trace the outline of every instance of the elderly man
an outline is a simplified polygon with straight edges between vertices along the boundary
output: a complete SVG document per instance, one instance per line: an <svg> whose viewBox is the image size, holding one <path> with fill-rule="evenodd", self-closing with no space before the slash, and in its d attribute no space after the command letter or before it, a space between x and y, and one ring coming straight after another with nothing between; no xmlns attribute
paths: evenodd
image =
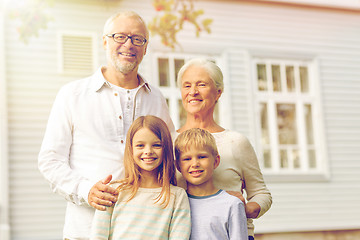
<svg viewBox="0 0 360 240"><path fill-rule="evenodd" d="M171 132L174 127L168 112L166 102L159 89L149 85L138 73L138 67L146 53L149 33L143 19L134 12L120 12L110 17L104 26L103 43L107 58L107 64L96 71L92 76L72 82L62 87L57 96L50 114L38 161L40 171L49 182L53 191L65 197L67 205L64 229L64 239L88 239L95 208L101 210L105 210L105 206L111 206L117 199L117 190L107 186L111 179L123 178L123 157L126 133L133 120L140 116L147 115L154 115L163 119L167 124Z"/></svg>

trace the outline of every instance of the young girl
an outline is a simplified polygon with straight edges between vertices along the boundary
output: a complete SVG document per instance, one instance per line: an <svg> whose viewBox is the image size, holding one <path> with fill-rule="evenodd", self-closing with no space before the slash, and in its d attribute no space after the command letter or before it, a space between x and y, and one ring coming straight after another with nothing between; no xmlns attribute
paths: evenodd
<svg viewBox="0 0 360 240"><path fill-rule="evenodd" d="M91 239L189 239L191 228L190 208L186 192L181 188L175 186L176 182L172 140L168 129L166 125L160 118L153 116L143 116L136 119L130 127L127 136L124 159L125 177L124 179L112 182L112 185L120 190L118 200L113 207L108 207L106 211L96 211L92 228Z"/></svg>

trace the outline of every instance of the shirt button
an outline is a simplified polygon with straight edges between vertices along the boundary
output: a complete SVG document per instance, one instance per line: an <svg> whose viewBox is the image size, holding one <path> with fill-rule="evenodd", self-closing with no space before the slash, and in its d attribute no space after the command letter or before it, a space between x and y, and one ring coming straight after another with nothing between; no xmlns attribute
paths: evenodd
<svg viewBox="0 0 360 240"><path fill-rule="evenodd" d="M130 93L129 89L128 91L127 89L127 93Z"/></svg>
<svg viewBox="0 0 360 240"><path fill-rule="evenodd" d="M120 121L122 118L121 114L119 117Z"/></svg>
<svg viewBox="0 0 360 240"><path fill-rule="evenodd" d="M131 100L130 96L129 98L128 96L128 100Z"/></svg>
<svg viewBox="0 0 360 240"><path fill-rule="evenodd" d="M124 141L123 140L120 141L123 145Z"/></svg>
<svg viewBox="0 0 360 240"><path fill-rule="evenodd" d="M116 93L113 94L116 96L118 96L118 94Z"/></svg>

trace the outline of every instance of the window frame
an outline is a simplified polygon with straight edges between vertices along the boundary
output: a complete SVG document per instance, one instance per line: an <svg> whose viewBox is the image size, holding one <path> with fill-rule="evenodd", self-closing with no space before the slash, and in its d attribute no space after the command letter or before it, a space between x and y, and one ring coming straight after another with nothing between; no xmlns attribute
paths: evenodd
<svg viewBox="0 0 360 240"><path fill-rule="evenodd" d="M262 171L266 180L273 182L281 182L285 181L302 182L328 181L330 177L330 173L328 163L328 157L324 127L320 81L318 72L319 64L316 58L293 57L283 56L279 57L267 56L251 56L249 60L250 64L252 92L252 97L251 106L254 112L254 118L255 146ZM268 111L268 115L272 114L272 116L268 116L270 144L276 144L278 137L276 129L272 131L276 123L276 104L282 103L289 104L295 104L296 110L297 133L303 135L298 138L299 152L304 151L304 145L300 147L306 137L305 131L304 114L303 109L300 105L310 104L312 109L313 138L316 151L317 165L316 169L310 169L305 166L296 171L287 169L280 170L279 160L278 154L272 152L272 163L278 164L275 168L269 169L264 167L263 148L261 141L262 137L261 129L261 114L260 103L266 103L268 110L273 108L273 112ZM301 66L306 65L308 70L308 76L309 94L302 94L298 92L285 94L274 94L267 91L259 94L257 74L257 63L265 63L267 71L267 76L272 65L282 64L286 66L289 62L293 66L297 65ZM300 160L301 163L305 162L307 158ZM278 143L275 150L280 150Z"/></svg>

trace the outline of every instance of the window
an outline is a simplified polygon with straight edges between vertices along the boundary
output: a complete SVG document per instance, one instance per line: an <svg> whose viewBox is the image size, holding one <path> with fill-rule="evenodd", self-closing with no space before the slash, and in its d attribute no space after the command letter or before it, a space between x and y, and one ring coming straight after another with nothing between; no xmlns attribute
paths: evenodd
<svg viewBox="0 0 360 240"><path fill-rule="evenodd" d="M59 48L59 72L64 74L79 75L84 75L91 74L96 69L97 63L97 55L95 45L95 35L90 33L69 33L61 32L58 34Z"/></svg>
<svg viewBox="0 0 360 240"><path fill-rule="evenodd" d="M170 115L174 123L176 130L185 123L186 119L186 113L184 109L183 109L181 96L179 88L177 86L177 76L178 72L183 65L186 61L196 57L207 57L205 56L187 55L183 54L170 53L166 54L154 54L154 59L153 63L156 65L152 68L155 69L152 79L156 80L159 87L166 99L169 107ZM220 110L219 103L221 106L221 98L215 109L214 117L217 122L220 122L219 115L219 108ZM220 59L218 58L209 57L209 59L214 60L220 66Z"/></svg>
<svg viewBox="0 0 360 240"><path fill-rule="evenodd" d="M257 130L258 147L258 156L262 163L262 168L265 174L288 175L321 174L325 173L324 152L322 148L324 140L321 136L322 125L319 104L319 90L316 86L316 80L313 73L314 63L310 61L296 61L265 59L254 59L254 71L255 101L257 112Z"/></svg>

